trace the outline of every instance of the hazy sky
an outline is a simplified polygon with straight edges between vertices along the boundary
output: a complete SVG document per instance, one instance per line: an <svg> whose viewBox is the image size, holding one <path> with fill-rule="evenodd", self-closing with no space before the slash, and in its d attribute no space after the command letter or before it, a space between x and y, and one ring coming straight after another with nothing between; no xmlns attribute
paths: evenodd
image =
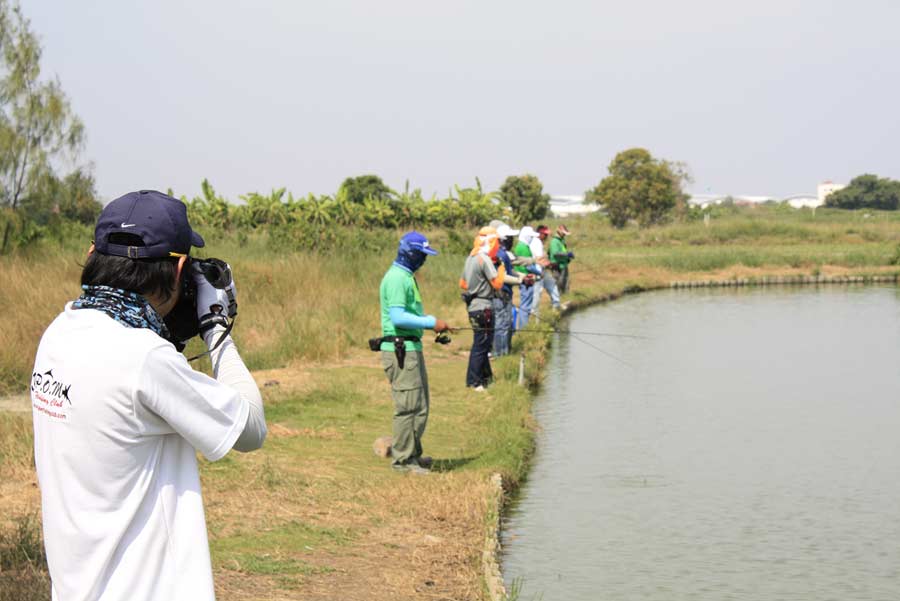
<svg viewBox="0 0 900 601"><path fill-rule="evenodd" d="M99 192L108 200L131 189L173 187L177 194L196 195L205 176L227 197L284 186L296 194L334 192L345 176L376 172L397 189L407 180L428 194L480 178L487 189L497 188L508 174L538 174L551 194L577 194L598 183L616 152L636 145L648 148L655 156L687 162L694 176L693 192L781 195L813 191L820 180L846 181L863 171L900 178L897 142L900 138L900 3L890 1L776 0L687 0L603 1L389 0L249 1L23 0L23 7L44 44L44 72L57 75L88 130L85 157L95 163Z"/></svg>

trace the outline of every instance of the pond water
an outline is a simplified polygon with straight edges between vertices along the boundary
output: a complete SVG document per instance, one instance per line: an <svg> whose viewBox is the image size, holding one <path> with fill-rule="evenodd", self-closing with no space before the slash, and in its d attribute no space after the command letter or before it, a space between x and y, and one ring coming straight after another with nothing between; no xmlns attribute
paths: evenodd
<svg viewBox="0 0 900 601"><path fill-rule="evenodd" d="M634 333L649 339L559 335L535 411L541 430L530 476L502 526L503 568L508 588L517 580L521 600L727 600L900 600L900 289L895 287L824 287L721 289L655 292L627 298L574 315L563 327L574 331Z"/></svg>

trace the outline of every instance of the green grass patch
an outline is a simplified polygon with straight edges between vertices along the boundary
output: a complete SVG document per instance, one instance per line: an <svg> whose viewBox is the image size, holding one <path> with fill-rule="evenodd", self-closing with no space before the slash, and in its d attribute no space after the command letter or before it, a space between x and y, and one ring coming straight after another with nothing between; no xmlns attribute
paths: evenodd
<svg viewBox="0 0 900 601"><path fill-rule="evenodd" d="M331 550L349 544L355 535L350 530L320 527L295 521L280 524L275 524L263 531L256 532L242 531L229 536L212 540L210 544L212 558L215 565L231 570L252 574L275 575L307 575L330 570L304 561L299 556L307 556L318 550Z"/></svg>
<svg viewBox="0 0 900 601"><path fill-rule="evenodd" d="M335 416L345 417L348 409L361 411L365 406L367 398L361 390L351 385L359 377L354 377L354 368L338 368L333 370L333 378L341 381L329 384L308 393L283 397L274 399L274 403L267 405L266 413L269 420L299 425L319 425L332 422Z"/></svg>

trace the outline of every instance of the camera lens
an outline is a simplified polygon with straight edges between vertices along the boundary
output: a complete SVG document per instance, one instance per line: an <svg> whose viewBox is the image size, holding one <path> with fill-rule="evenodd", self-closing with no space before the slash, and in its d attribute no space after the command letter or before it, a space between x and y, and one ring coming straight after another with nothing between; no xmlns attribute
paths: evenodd
<svg viewBox="0 0 900 601"><path fill-rule="evenodd" d="M226 263L218 259L207 259L200 262L200 267L204 275L211 285L219 289L223 289L230 285L232 280L231 272Z"/></svg>

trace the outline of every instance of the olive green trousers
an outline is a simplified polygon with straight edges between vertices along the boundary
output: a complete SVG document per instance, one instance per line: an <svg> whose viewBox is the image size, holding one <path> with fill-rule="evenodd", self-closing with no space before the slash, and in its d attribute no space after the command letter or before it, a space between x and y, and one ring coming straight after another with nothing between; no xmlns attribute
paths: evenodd
<svg viewBox="0 0 900 601"><path fill-rule="evenodd" d="M395 352L382 351L382 364L386 375L391 385L394 406L392 452L393 464L400 465L413 462L422 455L421 439L425 431L429 413L429 391L423 353L419 351L407 351L403 369L399 367Z"/></svg>

